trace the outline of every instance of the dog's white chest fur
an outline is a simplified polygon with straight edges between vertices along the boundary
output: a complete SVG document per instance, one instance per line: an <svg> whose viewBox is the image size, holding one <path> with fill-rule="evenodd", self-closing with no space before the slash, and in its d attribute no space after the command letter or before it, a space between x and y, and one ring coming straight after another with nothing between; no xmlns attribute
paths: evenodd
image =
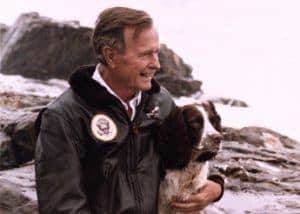
<svg viewBox="0 0 300 214"><path fill-rule="evenodd" d="M160 184L159 197L159 214L168 214L172 213L171 206L170 208L170 203L174 197L178 198L178 197L183 199L191 194L195 193L204 186L207 180L209 168L208 162L203 162L203 163L191 161L187 167L181 170L167 170L166 175L164 179Z"/></svg>

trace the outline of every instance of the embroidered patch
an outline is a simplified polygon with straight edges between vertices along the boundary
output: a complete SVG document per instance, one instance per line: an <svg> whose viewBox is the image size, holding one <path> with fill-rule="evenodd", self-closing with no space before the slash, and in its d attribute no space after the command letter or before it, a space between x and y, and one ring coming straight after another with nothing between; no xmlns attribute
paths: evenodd
<svg viewBox="0 0 300 214"><path fill-rule="evenodd" d="M117 133L117 127L113 120L108 116L103 114L96 114L92 119L91 123L91 127L92 133L96 139L106 142L113 140L116 137Z"/></svg>
<svg viewBox="0 0 300 214"><path fill-rule="evenodd" d="M148 118L151 118L155 119L159 118L159 113L160 111L159 106L155 106L151 111L146 114L147 119Z"/></svg>

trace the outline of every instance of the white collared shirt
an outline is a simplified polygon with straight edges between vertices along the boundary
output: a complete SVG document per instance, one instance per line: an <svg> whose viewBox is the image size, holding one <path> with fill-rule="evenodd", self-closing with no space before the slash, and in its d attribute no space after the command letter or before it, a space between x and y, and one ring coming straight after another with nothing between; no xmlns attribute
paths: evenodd
<svg viewBox="0 0 300 214"><path fill-rule="evenodd" d="M96 67L95 71L92 77L93 79L99 83L99 84L107 89L107 91L118 99L120 100L120 101L123 105L128 112L128 110L129 108L126 102L125 102L109 87L100 74L99 70L101 65L102 64L98 64ZM128 103L131 109L132 109L131 120L131 121L133 120L136 113L136 109L139 104L140 104L141 100L141 91L137 93L136 96L131 99Z"/></svg>

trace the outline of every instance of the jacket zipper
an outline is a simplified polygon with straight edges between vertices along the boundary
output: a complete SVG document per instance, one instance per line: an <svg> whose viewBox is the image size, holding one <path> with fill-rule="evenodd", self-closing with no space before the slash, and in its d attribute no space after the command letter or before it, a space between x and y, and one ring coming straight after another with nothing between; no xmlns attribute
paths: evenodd
<svg viewBox="0 0 300 214"><path fill-rule="evenodd" d="M131 137L130 141L132 154L133 154L131 160L131 167L130 165L131 173L130 171L131 176L129 176L133 179L131 179L134 195L136 202L137 202L138 212L140 214L144 213L143 208L142 206L143 202L141 191L141 187L139 182L137 173L138 157L137 153L138 153L135 143L134 137L135 133L135 126L132 122L130 125L131 133Z"/></svg>
<svg viewBox="0 0 300 214"><path fill-rule="evenodd" d="M144 213L142 206L143 201L141 192L141 188L138 180L137 173L137 149L136 149L134 137L135 133L135 118L132 122L126 110L122 104L120 102L120 104L123 108L127 122L128 122L130 130L130 143L129 147L130 147L129 155L129 159L128 164L129 162L129 168L128 172L129 174L128 179L130 179L130 182L134 193L134 197L137 205L137 213L140 214ZM137 110L136 115L138 115L139 111L138 112Z"/></svg>

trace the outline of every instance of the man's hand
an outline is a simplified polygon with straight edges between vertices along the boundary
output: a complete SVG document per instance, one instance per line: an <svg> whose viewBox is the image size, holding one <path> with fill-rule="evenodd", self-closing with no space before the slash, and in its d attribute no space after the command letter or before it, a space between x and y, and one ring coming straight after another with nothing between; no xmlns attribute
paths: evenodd
<svg viewBox="0 0 300 214"><path fill-rule="evenodd" d="M178 199L171 202L171 206L174 210L179 211L185 213L191 213L197 211L199 211L203 209L212 202L216 200L220 195L222 191L221 185L212 181L208 180L206 184L198 193L191 195L183 200L184 201Z"/></svg>

